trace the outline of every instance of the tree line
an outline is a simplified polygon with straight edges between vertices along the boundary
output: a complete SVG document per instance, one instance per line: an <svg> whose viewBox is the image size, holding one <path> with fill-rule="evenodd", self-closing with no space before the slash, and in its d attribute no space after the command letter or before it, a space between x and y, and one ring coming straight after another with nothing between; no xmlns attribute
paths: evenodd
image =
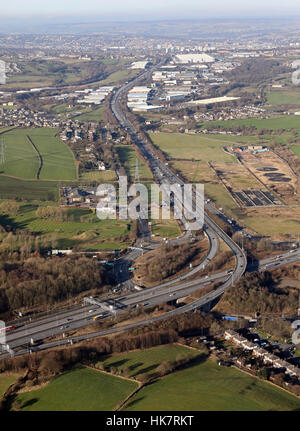
<svg viewBox="0 0 300 431"><path fill-rule="evenodd" d="M0 261L0 313L12 312L18 310L43 305L52 305L58 302L66 300L75 296L82 292L92 290L98 293L103 293L107 288L109 281L108 276L103 266L85 257L45 258L35 256L25 259L9 258L1 256Z"/></svg>

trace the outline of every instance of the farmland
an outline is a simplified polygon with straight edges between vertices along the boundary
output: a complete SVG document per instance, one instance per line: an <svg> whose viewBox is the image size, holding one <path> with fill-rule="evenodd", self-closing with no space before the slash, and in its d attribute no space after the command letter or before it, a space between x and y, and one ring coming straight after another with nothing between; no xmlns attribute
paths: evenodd
<svg viewBox="0 0 300 431"><path fill-rule="evenodd" d="M96 170L94 171L83 172L80 176L80 180L85 181L91 181L91 182L95 181L102 182L113 181L117 180L116 174L115 171L111 170L102 171Z"/></svg>
<svg viewBox="0 0 300 431"><path fill-rule="evenodd" d="M232 210L238 207L229 194L224 188L218 181L216 176L213 171L205 162L179 161L173 161L172 166L177 170L183 174L187 181L204 184L204 191L206 196L216 202L218 206L223 208L228 214L232 215ZM229 164L229 166L239 166Z"/></svg>
<svg viewBox="0 0 300 431"><path fill-rule="evenodd" d="M118 145L116 147L121 163L124 167L127 174L130 178L134 178L135 174L136 165L136 161L138 158L139 170L139 175L141 179L149 180L153 178L150 170L146 164L132 147L124 145Z"/></svg>
<svg viewBox="0 0 300 431"><path fill-rule="evenodd" d="M67 59L55 58L57 59L45 60L26 60L18 62L18 66L22 73L14 73L8 75L6 84L1 87L6 90L22 88L26 89L56 85L61 85L62 83L71 85L82 81L89 78L91 65L89 61L78 60L76 61ZM102 66L99 61L99 66Z"/></svg>
<svg viewBox="0 0 300 431"><path fill-rule="evenodd" d="M249 209L244 212L241 221L259 234L279 239L287 238L288 235L296 239L300 233L300 211L298 207L279 207L277 208L273 207L269 208Z"/></svg>
<svg viewBox="0 0 300 431"><path fill-rule="evenodd" d="M171 158L176 159L187 159L191 160L194 159L206 162L210 161L235 163L236 159L223 151L223 143L216 139L204 136L189 135L185 135L177 133L149 133L150 137L154 144L158 147Z"/></svg>
<svg viewBox="0 0 300 431"><path fill-rule="evenodd" d="M128 80L136 76L141 71L126 69L122 70L120 70L112 73L105 79L103 80L98 84L103 85L109 85L116 84L122 81Z"/></svg>
<svg viewBox="0 0 300 431"><path fill-rule="evenodd" d="M281 390L233 368L219 367L214 361L206 360L192 365L182 370L173 373L143 388L124 409L128 411L145 411L149 410L168 411L234 411L295 410L300 408L300 400L293 396Z"/></svg>
<svg viewBox="0 0 300 431"><path fill-rule="evenodd" d="M27 179L35 179L39 168L39 160L36 152L34 148L28 140L25 134L19 130L14 129L14 130L4 134L2 138L5 146L5 153L6 161L0 168L0 173L7 175Z"/></svg>
<svg viewBox="0 0 300 431"><path fill-rule="evenodd" d="M6 161L1 167L1 173L12 177L24 179L59 180L72 180L76 179L76 170L74 157L70 149L63 143L55 137L57 129L50 129L45 128L41 129L15 129L4 134L3 138L6 150Z"/></svg>
<svg viewBox="0 0 300 431"><path fill-rule="evenodd" d="M40 179L63 180L73 180L77 178L74 157L71 151L67 146L54 136L57 130L41 129L34 129L34 131L30 131L29 135L36 147L42 159L42 168L39 177Z"/></svg>
<svg viewBox="0 0 300 431"><path fill-rule="evenodd" d="M229 129L233 127L239 127L243 126L248 127L254 127L258 130L265 129L277 131L283 129L294 129L300 132L300 120L298 116L290 115L286 116L280 116L268 119L258 119L254 118L223 121L213 121L208 124L215 127L221 126ZM207 126L207 123L201 124L202 127Z"/></svg>
<svg viewBox="0 0 300 431"><path fill-rule="evenodd" d="M164 377L158 379L143 388L123 407L122 411L146 411L150 410L167 411L205 411L229 411L298 410L300 406L300 400L284 391L276 387L231 367L221 367L211 360L206 360L200 356L198 351L179 345L168 345L148 349L110 355L102 361L95 364L96 367L101 367L108 371L116 369L119 373L129 375L129 380L82 366L78 366L56 377L43 387L18 394L17 399L22 411L39 411L44 410L63 411L67 410L78 411L112 411L124 400L138 388L137 383L131 379L139 377L146 374L149 378L157 377L157 368L164 361L175 361L177 357L195 359L193 363Z"/></svg>
<svg viewBox="0 0 300 431"><path fill-rule="evenodd" d="M174 344L175 345L159 346L150 349L111 355L103 361L104 368L107 369L114 367L120 370L129 369L129 376L138 378L140 375L145 373L151 377L156 370L156 369L162 362L167 360L174 361L177 355L182 355L185 357L189 356L193 357L197 355L197 351L189 349L183 346Z"/></svg>
<svg viewBox="0 0 300 431"><path fill-rule="evenodd" d="M101 106L101 107L94 109L80 115L76 116L76 120L81 121L93 121L98 122L102 121L103 117L102 117L105 107L104 109L104 105Z"/></svg>
<svg viewBox="0 0 300 431"><path fill-rule="evenodd" d="M0 175L0 199L7 199L12 198L22 200L26 200L53 201L57 201L59 196L58 189L58 183L54 181L39 181L33 180L31 181L27 180L25 181L4 175Z"/></svg>
<svg viewBox="0 0 300 431"><path fill-rule="evenodd" d="M128 245L127 236L130 231L130 222L117 220L100 220L88 210L78 209L75 208L66 210L66 220L60 220L53 218L41 218L37 216L36 212L39 207L47 205L47 203L34 202L21 205L16 216L10 216L8 222L12 227L20 229L25 229L36 234L41 238L51 238L56 241L58 246L62 248L76 246L80 249L100 250L114 248L123 248Z"/></svg>
<svg viewBox="0 0 300 431"><path fill-rule="evenodd" d="M20 402L22 411L66 411L70 410L75 411L111 411L124 399L137 388L137 383L110 375L84 367L78 367L52 380L49 384L42 388L19 394L17 398Z"/></svg>
<svg viewBox="0 0 300 431"><path fill-rule="evenodd" d="M278 105L289 104L300 105L300 94L299 90L297 91L294 87L293 89L289 88L281 88L279 89L274 89L266 94L267 98L267 103L274 106Z"/></svg>

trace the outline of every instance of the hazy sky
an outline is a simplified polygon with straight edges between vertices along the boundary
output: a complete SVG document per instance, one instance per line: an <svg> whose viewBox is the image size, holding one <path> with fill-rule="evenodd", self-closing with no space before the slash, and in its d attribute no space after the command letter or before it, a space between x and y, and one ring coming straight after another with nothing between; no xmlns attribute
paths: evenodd
<svg viewBox="0 0 300 431"><path fill-rule="evenodd" d="M147 1L141 0L52 0L45 2L42 0L11 0L7 1L1 0L1 16L19 17L20 15L28 17L35 15L44 16L48 18L60 16L78 16L116 20L136 17L146 19L159 18L163 19L168 18L193 18L222 17L227 16L240 17L244 16L253 17L258 17L291 16L300 15L300 4L299 0L194 0L151 0Z"/></svg>

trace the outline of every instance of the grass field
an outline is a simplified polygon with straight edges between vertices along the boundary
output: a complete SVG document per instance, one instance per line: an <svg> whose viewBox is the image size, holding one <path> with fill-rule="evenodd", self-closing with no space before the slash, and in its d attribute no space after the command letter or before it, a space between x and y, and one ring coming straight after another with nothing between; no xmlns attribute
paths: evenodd
<svg viewBox="0 0 300 431"><path fill-rule="evenodd" d="M58 183L54 181L24 181L7 176L3 175L0 175L0 199L5 199L14 198L24 200L36 200L57 201L59 196L58 189Z"/></svg>
<svg viewBox="0 0 300 431"><path fill-rule="evenodd" d="M42 160L42 166L39 175L39 179L44 180L72 180L76 179L76 170L74 157L70 149L65 144L55 137L58 129L40 128L35 129L15 129L3 135L3 138L6 150L6 162L1 166L0 171L2 174L23 179L36 179L40 165L39 154ZM31 140L37 149L32 145Z"/></svg>
<svg viewBox="0 0 300 431"><path fill-rule="evenodd" d="M103 117L102 117L105 107L104 109L104 105L103 105L99 107L99 108L91 110L89 112L76 116L76 120L83 121L92 121L99 122L103 120Z"/></svg>
<svg viewBox="0 0 300 431"><path fill-rule="evenodd" d="M293 145L289 147L294 153L295 154L300 158L300 146L298 145Z"/></svg>
<svg viewBox="0 0 300 431"><path fill-rule="evenodd" d="M138 377L138 376L145 373L151 377L158 366L164 361L171 360L169 361L175 360L177 355L187 356L190 357L197 356L198 352L187 348L183 346L174 344L175 345L160 346L145 350L141 350L119 354L114 354L103 361L105 368L115 367L120 370L124 370L126 368L130 370L130 377Z"/></svg>
<svg viewBox="0 0 300 431"><path fill-rule="evenodd" d="M174 238L180 235L181 231L176 220L169 219L171 220L151 220L152 226L151 225L152 232L156 237L165 238L163 237L170 238Z"/></svg>
<svg viewBox="0 0 300 431"><path fill-rule="evenodd" d="M233 209L238 208L234 201L229 194L222 185L218 182L216 177L212 169L204 162L180 161L173 161L172 166L177 170L183 174L187 181L195 183L199 183L204 184L204 190L205 196L216 202L218 206L223 208L228 214L232 214Z"/></svg>
<svg viewBox="0 0 300 431"><path fill-rule="evenodd" d="M67 59L56 58L58 59L44 60L45 59L31 61L27 60L22 61L14 60L18 62L18 67L21 68L21 73L8 74L6 84L1 87L5 90L23 88L23 89L36 88L50 86L60 83L70 84L78 82L88 76L90 67L89 61L77 60L72 59L72 63ZM8 61L12 61L11 59L7 59Z"/></svg>
<svg viewBox="0 0 300 431"><path fill-rule="evenodd" d="M43 163L40 175L40 179L63 180L75 180L77 176L74 157L67 145L54 136L57 131L56 129L49 129L46 128L42 129L31 129L29 135L30 137L37 148L42 158Z"/></svg>
<svg viewBox="0 0 300 431"><path fill-rule="evenodd" d="M210 127L213 126L220 126L228 128L240 126L247 126L245 127L254 126L257 130L266 129L271 130L290 129L294 128L295 130L300 131L300 117L293 115L288 115L284 116L275 117L270 119L255 119L257 118L242 119L223 121L215 121L209 122ZM201 126L206 127L208 123L202 123Z"/></svg>
<svg viewBox="0 0 300 431"><path fill-rule="evenodd" d="M36 211L40 203L21 204L18 214L14 217L9 217L9 223L15 228L28 230L41 236L53 234L58 242L59 247L71 247L76 246L82 249L98 250L111 248L115 249L120 247L123 248L128 245L126 242L122 243L122 237L127 235L130 230L130 222L118 220L100 220L88 210L85 210L73 208L68 210L69 221L61 221L53 219L44 219L36 217Z"/></svg>
<svg viewBox="0 0 300 431"><path fill-rule="evenodd" d="M71 106L67 103L63 103L59 104L49 105L44 105L43 108L46 112L48 109L51 113L55 113L59 118L74 117L79 118L80 115L86 114L92 112L92 108L88 107L90 106L85 106L81 104L78 104L74 106L71 105Z"/></svg>
<svg viewBox="0 0 300 431"><path fill-rule="evenodd" d="M300 410L300 400L282 390L233 368L219 367L214 361L208 360L171 374L142 389L125 408L126 411L145 411L149 410L168 411L257 411L263 411Z"/></svg>
<svg viewBox="0 0 300 431"><path fill-rule="evenodd" d="M300 208L296 207L286 208L288 207L279 207L277 208L261 208L256 210L248 209L245 214L241 219L243 223L244 223L259 234L273 237L282 238L286 235L290 235L296 238L300 233Z"/></svg>
<svg viewBox="0 0 300 431"><path fill-rule="evenodd" d="M220 141L211 137L192 135L188 135L176 133L150 133L149 135L154 144L158 147L171 158L184 159L194 159L206 162L208 161L236 163L236 158L224 152L223 149L224 144Z"/></svg>
<svg viewBox="0 0 300 431"><path fill-rule="evenodd" d="M152 179L152 174L150 170L134 149L130 146L124 145L117 145L116 147L121 163L124 167L127 174L130 178L135 178L136 163L136 159L138 159L139 169L139 173L140 179L145 179L147 180Z"/></svg>
<svg viewBox="0 0 300 431"><path fill-rule="evenodd" d="M22 411L111 411L124 399L138 387L136 383L90 369L82 367L79 367L69 372L67 372L51 381L48 385L41 389L19 394L17 398L21 403Z"/></svg>
<svg viewBox="0 0 300 431"><path fill-rule="evenodd" d="M138 70L134 70L127 69L123 70L120 70L115 72L111 74L105 79L101 81L100 82L101 85L107 85L116 84L122 81L128 80L138 75L141 72Z"/></svg>
<svg viewBox="0 0 300 431"><path fill-rule="evenodd" d="M1 134L6 131L11 129L11 127L0 127L0 134Z"/></svg>
<svg viewBox="0 0 300 431"><path fill-rule="evenodd" d="M111 170L102 171L96 170L98 171L93 171L85 172L80 175L80 179L86 181L96 181L103 182L112 181L116 181L117 177L115 171Z"/></svg>
<svg viewBox="0 0 300 431"><path fill-rule="evenodd" d="M274 106L278 105L287 104L293 104L300 105L300 93L299 89L295 88L291 89L292 88L283 88L279 89L273 89L269 92L266 93L267 101L267 103Z"/></svg>
<svg viewBox="0 0 300 431"><path fill-rule="evenodd" d="M11 384L15 382L20 375L15 373L2 373L4 374L0 374L0 399L4 393Z"/></svg>
<svg viewBox="0 0 300 431"><path fill-rule="evenodd" d="M35 179L39 168L39 160L36 152L22 129L15 129L4 134L2 138L5 146L5 154L6 160L4 164L0 166L0 173L25 179Z"/></svg>

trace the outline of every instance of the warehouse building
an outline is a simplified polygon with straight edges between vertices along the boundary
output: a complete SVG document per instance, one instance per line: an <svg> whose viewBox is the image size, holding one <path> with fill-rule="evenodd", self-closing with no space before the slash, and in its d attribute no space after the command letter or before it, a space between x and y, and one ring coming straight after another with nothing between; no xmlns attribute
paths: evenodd
<svg viewBox="0 0 300 431"><path fill-rule="evenodd" d="M174 62L180 64L188 64L207 63L212 63L216 60L211 56L203 53L204 54L179 54L174 57Z"/></svg>

